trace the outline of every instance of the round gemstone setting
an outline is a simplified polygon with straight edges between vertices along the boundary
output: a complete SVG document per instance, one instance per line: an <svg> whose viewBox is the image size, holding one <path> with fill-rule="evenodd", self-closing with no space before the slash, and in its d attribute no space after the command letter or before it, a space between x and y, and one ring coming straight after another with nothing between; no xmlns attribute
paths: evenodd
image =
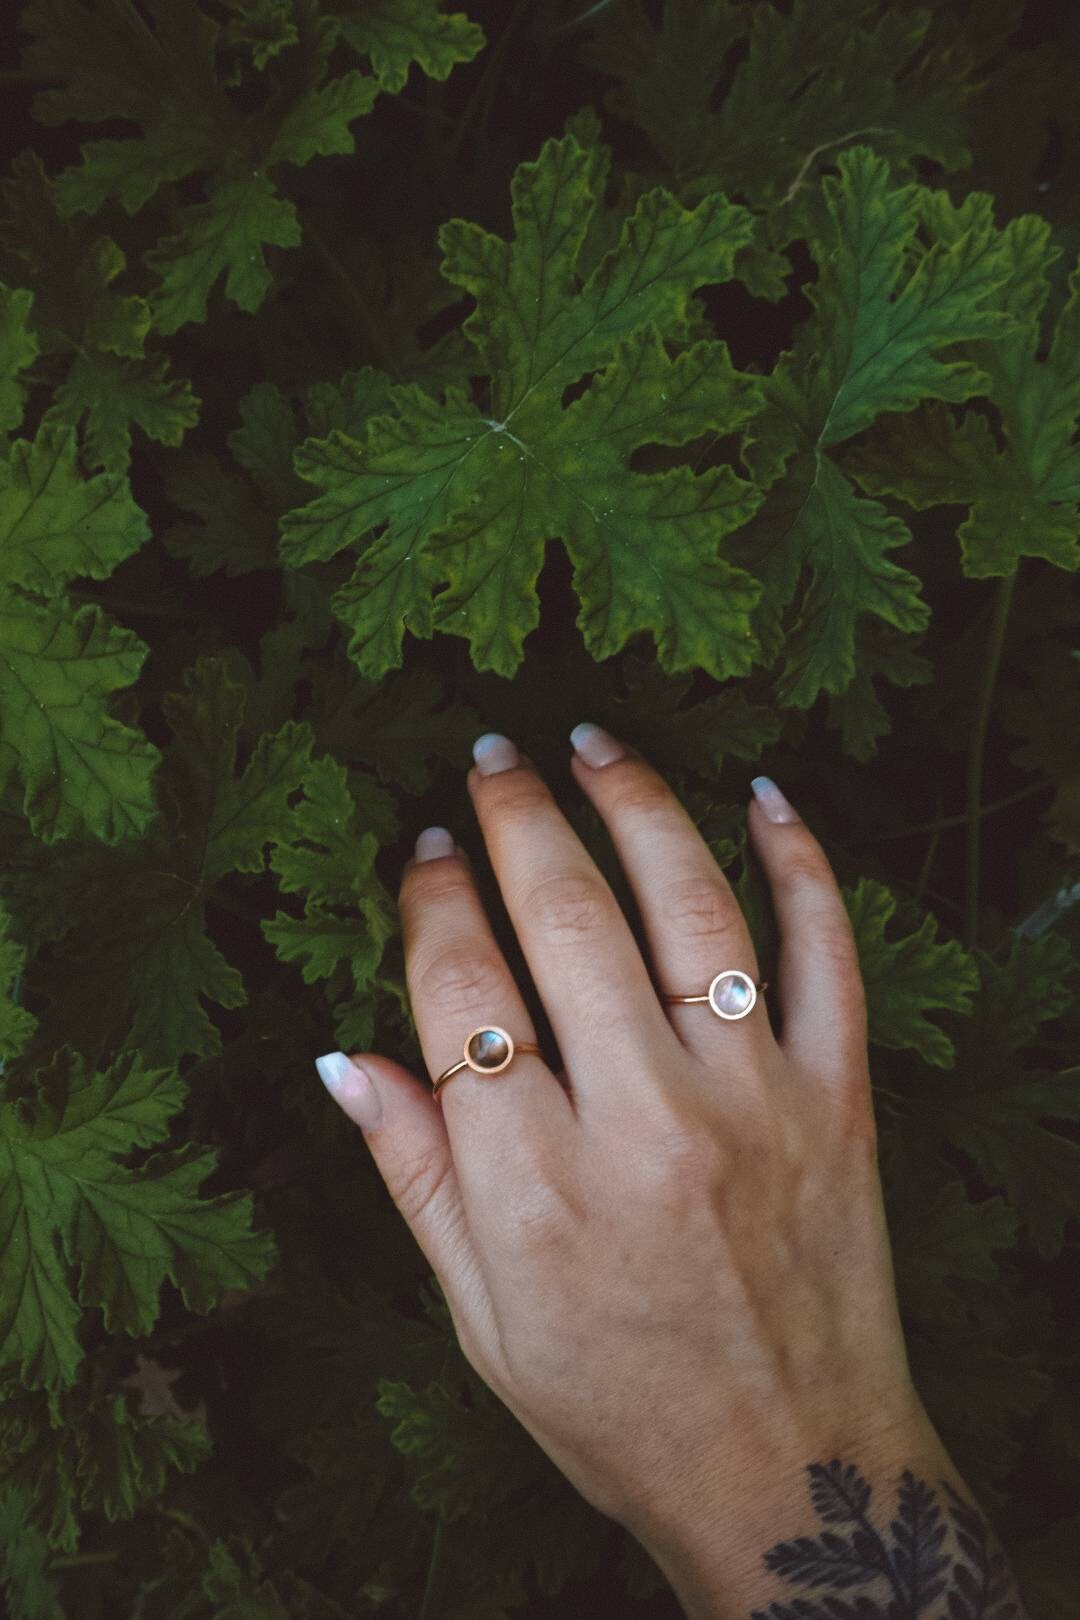
<svg viewBox="0 0 1080 1620"><path fill-rule="evenodd" d="M464 1057L471 1068L480 1073L495 1073L506 1067L513 1055L513 1043L507 1032L495 1026L486 1026L472 1033L466 1044Z"/></svg>
<svg viewBox="0 0 1080 1620"><path fill-rule="evenodd" d="M749 975L737 970L728 970L717 975L711 983L708 994L709 1003L717 1015L730 1021L744 1017L752 1010L757 998L757 989Z"/></svg>

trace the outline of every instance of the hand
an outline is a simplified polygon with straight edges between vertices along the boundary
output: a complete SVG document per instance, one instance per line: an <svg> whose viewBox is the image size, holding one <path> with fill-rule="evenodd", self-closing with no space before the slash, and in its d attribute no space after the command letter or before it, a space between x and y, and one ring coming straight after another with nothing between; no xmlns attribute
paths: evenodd
<svg viewBox="0 0 1080 1620"><path fill-rule="evenodd" d="M400 898L408 987L430 1081L376 1054L354 1055L373 1078L383 1114L365 1138L391 1195L442 1285L464 1356L591 1505L649 1541L704 1503L723 1546L744 1545L758 1503L764 1527L755 1558L771 1537L770 1505L800 1493L812 1458L926 1455L942 1455L911 1381L897 1308L877 1163L863 987L850 922L826 854L801 819L773 823L754 799L748 827L769 881L781 939L778 980L771 988L783 1025L775 1039L762 997L746 1018L723 1021L706 1004L663 1006L657 993L702 994L720 969L737 967L761 981L751 936L730 885L676 796L647 762L632 752L595 769L574 756L573 775L606 824L642 915L652 973L612 892L528 759L489 775L474 767L466 779L501 893L566 1064L557 1076L538 1054L521 1053L496 1077L461 1069L433 1099L430 1082L461 1058L468 1033L494 1023L522 1042L538 1038L460 851L406 864ZM343 1108L364 1124L362 1080L357 1076L335 1093Z"/></svg>

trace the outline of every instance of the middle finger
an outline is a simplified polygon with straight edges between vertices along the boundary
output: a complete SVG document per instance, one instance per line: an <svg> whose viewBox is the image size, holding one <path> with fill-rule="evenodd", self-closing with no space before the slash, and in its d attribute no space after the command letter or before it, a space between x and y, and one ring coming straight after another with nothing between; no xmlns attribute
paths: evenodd
<svg viewBox="0 0 1080 1620"><path fill-rule="evenodd" d="M506 908L555 1035L574 1096L583 1104L609 1102L622 1074L640 1087L643 1054L676 1061L681 1049L652 985L645 962L614 893L526 755L517 764L487 775L478 763L468 773L467 784Z"/></svg>

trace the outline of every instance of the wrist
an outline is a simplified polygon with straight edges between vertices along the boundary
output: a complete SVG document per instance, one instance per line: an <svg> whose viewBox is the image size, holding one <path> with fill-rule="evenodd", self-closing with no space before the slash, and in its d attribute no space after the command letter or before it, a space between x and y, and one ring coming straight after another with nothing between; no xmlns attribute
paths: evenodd
<svg viewBox="0 0 1080 1620"><path fill-rule="evenodd" d="M909 1429L867 1441L817 1447L804 1460L773 1468L771 1479L723 1480L720 1463L717 1488L679 1517L655 1512L631 1529L667 1578L690 1620L770 1620L775 1614L803 1612L790 1605L835 1597L855 1611L860 1600L882 1604L881 1612L919 1613L936 1598L947 1607L950 1593L970 1594L972 1581L984 1588L987 1601L1009 1595L1017 1602L1016 1620L1024 1618L1000 1545L925 1414Z"/></svg>

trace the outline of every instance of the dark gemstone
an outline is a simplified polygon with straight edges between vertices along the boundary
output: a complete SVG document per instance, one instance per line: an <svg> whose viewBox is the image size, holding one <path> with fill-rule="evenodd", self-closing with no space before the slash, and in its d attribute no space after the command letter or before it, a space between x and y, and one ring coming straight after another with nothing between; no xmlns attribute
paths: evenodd
<svg viewBox="0 0 1080 1620"><path fill-rule="evenodd" d="M495 1030L489 1029L480 1032L472 1038L469 1044L469 1056L478 1067L485 1069L497 1068L508 1056L509 1048L506 1039Z"/></svg>

